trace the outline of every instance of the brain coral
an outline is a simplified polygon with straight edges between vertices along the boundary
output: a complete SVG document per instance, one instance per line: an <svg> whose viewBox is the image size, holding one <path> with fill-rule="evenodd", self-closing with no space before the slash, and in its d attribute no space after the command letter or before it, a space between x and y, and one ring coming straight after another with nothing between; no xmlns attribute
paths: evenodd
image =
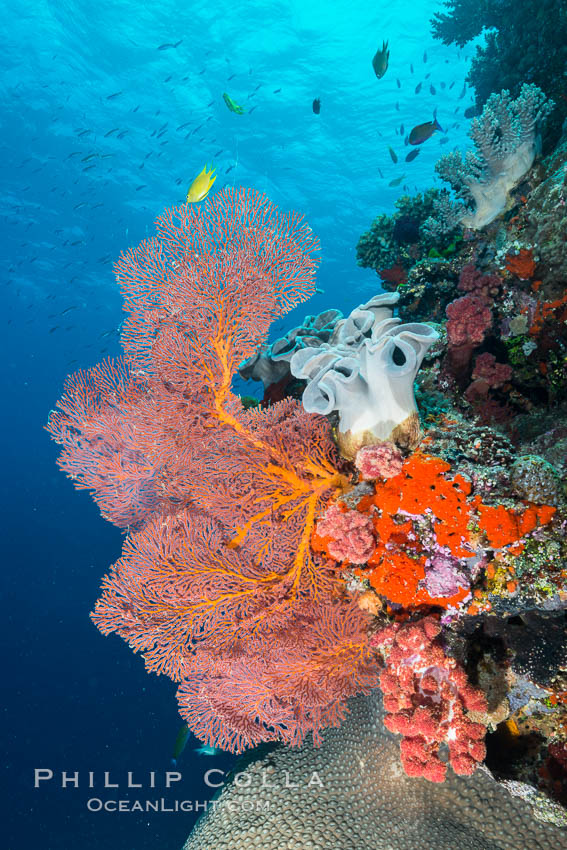
<svg viewBox="0 0 567 850"><path fill-rule="evenodd" d="M407 777L400 766L397 741L385 730L377 692L368 697L357 697L349 703L351 713L341 728L328 731L322 748L276 749L244 768L239 780L225 787L212 811L201 819L183 850L352 850L510 850L528 847L533 850L567 850L567 830L532 819L530 806L511 795L482 770L469 777L449 776L443 785ZM314 771L320 781L313 781Z"/></svg>

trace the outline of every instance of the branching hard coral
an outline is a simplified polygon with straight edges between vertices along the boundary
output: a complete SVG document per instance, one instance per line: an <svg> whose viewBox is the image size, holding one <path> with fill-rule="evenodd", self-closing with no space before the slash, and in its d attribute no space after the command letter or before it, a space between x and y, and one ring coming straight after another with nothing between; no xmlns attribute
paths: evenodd
<svg viewBox="0 0 567 850"><path fill-rule="evenodd" d="M419 437L419 424L413 389L414 380L425 353L438 336L431 326L419 323L400 324L401 320L393 317L393 307L399 298L397 293L376 296L353 311L347 319L338 323L329 343L316 348L305 348L295 353L291 360L292 374L308 382L303 395L303 405L308 412L327 415L336 410L339 414L338 443L342 454L351 460L362 446L385 440L392 440L406 446L415 446Z"/></svg>
<svg viewBox="0 0 567 850"><path fill-rule="evenodd" d="M461 224L478 230L490 223L506 209L509 192L532 166L535 157L537 144L536 133L537 127L555 106L536 85L524 84L516 100L512 98L509 91L504 90L499 94L492 94L485 104L481 117L473 119L469 133L475 147L475 152L467 151L464 161L458 150L444 155L437 163L436 170L441 179L449 183L461 203L455 207L455 215L458 209ZM427 221L427 226L430 230L434 225L434 221Z"/></svg>

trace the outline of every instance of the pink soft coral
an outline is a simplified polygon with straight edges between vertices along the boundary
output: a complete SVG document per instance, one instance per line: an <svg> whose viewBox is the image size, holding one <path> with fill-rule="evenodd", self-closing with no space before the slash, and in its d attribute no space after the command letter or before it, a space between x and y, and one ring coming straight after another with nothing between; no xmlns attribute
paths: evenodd
<svg viewBox="0 0 567 850"><path fill-rule="evenodd" d="M403 458L400 450L393 443L384 441L379 443L363 447L358 451L355 461L355 465L360 472L363 479L368 480L372 480L381 478L386 479L391 478L397 475L401 472L403 463Z"/></svg>
<svg viewBox="0 0 567 850"><path fill-rule="evenodd" d="M449 760L456 774L471 775L486 754L484 742L485 726L468 719L466 711L486 711L486 701L481 691L471 686L464 671L455 659L447 656L436 639L440 632L440 624L432 617L427 617L418 622L396 623L377 632L372 642L383 648L387 657L387 667L380 675L380 685L384 694L384 707L387 713L384 722L388 729L403 736L400 747L402 766L409 776L421 776L434 782L443 782L446 775L446 766L439 756L439 745L448 744Z"/></svg>
<svg viewBox="0 0 567 850"><path fill-rule="evenodd" d="M484 299L475 295L468 295L457 299L449 304L445 310L448 318L447 327L449 346L457 346L473 344L479 344L483 341L485 334L492 322L491 312Z"/></svg>
<svg viewBox="0 0 567 850"><path fill-rule="evenodd" d="M495 388L501 387L505 383L511 379L513 370L511 366L507 364L498 363L494 355L486 352L477 357L472 375L473 380L481 380L486 382L490 387Z"/></svg>
<svg viewBox="0 0 567 850"><path fill-rule="evenodd" d="M477 269L473 263L469 263L462 268L459 279L458 289L462 291L488 300L492 300L499 290L502 284L502 280L498 275L492 274L484 275Z"/></svg>
<svg viewBox="0 0 567 850"><path fill-rule="evenodd" d="M373 532L373 525L371 517L356 510L350 510L342 511L337 504L332 504L318 522L316 532L319 537L330 538L327 549L331 557L339 561L347 561L357 564L362 564L366 562L374 550L376 544Z"/></svg>

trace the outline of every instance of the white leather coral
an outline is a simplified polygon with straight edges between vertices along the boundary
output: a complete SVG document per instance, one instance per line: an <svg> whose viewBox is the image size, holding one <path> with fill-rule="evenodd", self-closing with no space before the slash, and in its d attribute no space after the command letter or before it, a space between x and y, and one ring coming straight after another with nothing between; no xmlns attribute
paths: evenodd
<svg viewBox="0 0 567 850"><path fill-rule="evenodd" d="M402 324L401 319L393 317L393 309L399 298L399 293L385 293L356 308L349 316L338 323L329 342L317 347L298 350L292 357L290 365L293 375L308 382L302 400L306 411L326 415L336 410L339 414L338 443L342 454L351 460L362 446L389 439L401 445L414 447L419 439L419 422L413 387L416 375L426 351L439 336L434 329L423 323Z"/></svg>

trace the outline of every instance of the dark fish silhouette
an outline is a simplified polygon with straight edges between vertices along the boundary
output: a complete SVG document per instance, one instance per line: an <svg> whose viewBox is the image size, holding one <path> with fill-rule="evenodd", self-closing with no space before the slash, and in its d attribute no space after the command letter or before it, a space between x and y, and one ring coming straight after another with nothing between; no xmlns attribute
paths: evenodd
<svg viewBox="0 0 567 850"><path fill-rule="evenodd" d="M320 98L315 98L312 103L312 110L314 114L320 114L321 104Z"/></svg>
<svg viewBox="0 0 567 850"><path fill-rule="evenodd" d="M434 117L433 121L425 122L414 127L410 133L409 138L409 143L412 145L417 145L421 144L430 138L435 131L442 129L438 122L436 117Z"/></svg>
<svg viewBox="0 0 567 850"><path fill-rule="evenodd" d="M419 154L421 149L417 148L409 152L405 158L405 162L410 162L416 158Z"/></svg>
<svg viewBox="0 0 567 850"><path fill-rule="evenodd" d="M388 150L391 158L394 164L398 162L398 158L397 155L393 149L389 145Z"/></svg>
<svg viewBox="0 0 567 850"><path fill-rule="evenodd" d="M386 72L388 67L389 58L388 41L383 42L382 49L377 51L372 60L372 64L375 74L378 79L382 78Z"/></svg>

